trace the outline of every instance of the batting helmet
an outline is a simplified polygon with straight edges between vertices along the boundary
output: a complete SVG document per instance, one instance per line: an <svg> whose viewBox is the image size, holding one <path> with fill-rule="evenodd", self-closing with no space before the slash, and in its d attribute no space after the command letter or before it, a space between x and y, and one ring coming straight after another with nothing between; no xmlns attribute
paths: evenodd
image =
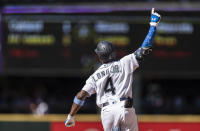
<svg viewBox="0 0 200 131"><path fill-rule="evenodd" d="M102 41L100 42L99 42L96 49L95 50L96 53L101 60L105 63L107 63L114 60L115 58L115 49L112 43L107 41Z"/></svg>

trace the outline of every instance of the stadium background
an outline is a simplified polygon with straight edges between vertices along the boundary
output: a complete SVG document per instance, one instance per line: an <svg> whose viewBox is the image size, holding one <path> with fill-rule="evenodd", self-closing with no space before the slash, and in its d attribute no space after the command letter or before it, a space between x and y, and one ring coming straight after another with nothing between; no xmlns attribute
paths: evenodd
<svg viewBox="0 0 200 131"><path fill-rule="evenodd" d="M200 131L200 97L199 93L200 67L199 54L200 44L200 4L198 0L172 0L168 1L160 0L141 0L131 1L125 0L121 1L109 0L111 1L71 0L66 1L62 0L1 0L0 7L0 41L1 45L0 60L0 131L28 131L42 130L45 131L101 131L102 127L99 116L99 110L95 103L95 95L88 99L86 103L77 116L77 126L72 128L65 128L63 122L70 109L74 96L83 86L87 78L99 65L93 50L96 46L97 42L103 40L108 40L113 42L117 49L117 57L120 58L125 55L132 52L140 46L148 31L150 12L151 8L155 7L162 16L162 20L158 28L154 43L154 49L152 55L146 58L139 70L135 71L134 84L134 103L138 116L140 131Z"/></svg>

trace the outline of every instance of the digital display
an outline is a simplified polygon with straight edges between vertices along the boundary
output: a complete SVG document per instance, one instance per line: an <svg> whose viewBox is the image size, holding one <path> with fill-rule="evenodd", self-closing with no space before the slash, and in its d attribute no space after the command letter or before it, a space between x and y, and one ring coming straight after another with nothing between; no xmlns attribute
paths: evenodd
<svg viewBox="0 0 200 131"><path fill-rule="evenodd" d="M200 21L196 22L186 22L182 21L184 22L161 22L158 28L157 29L157 33L154 42L154 47L151 58L147 59L148 63L144 65L146 70L156 70L162 72L173 72L178 73L185 72L190 73L194 72L196 73L199 71L200 67L200 62L198 61L199 51L200 45L199 47L200 35Z"/></svg>
<svg viewBox="0 0 200 131"><path fill-rule="evenodd" d="M18 73L53 73L73 75L90 74L94 69L98 67L98 62L94 52L95 47L99 41L106 40L113 42L117 50L117 57L120 58L135 51L142 43L149 30L148 18L143 16L139 17L132 16L100 14L62 15L39 14L35 15L26 14L20 15L15 14L11 15L3 15L3 44L4 72L11 73L13 72ZM200 19L195 19L195 21L178 20L172 17L169 19L165 16L157 29L156 36L154 42L154 46L152 54L144 60L139 71L143 73L150 73L171 72L175 73L186 72L199 72L200 63L198 60L199 53L200 29Z"/></svg>
<svg viewBox="0 0 200 131"><path fill-rule="evenodd" d="M93 70L97 64L97 59L94 53L94 50L98 42L104 40L109 40L115 44L118 51L117 56L121 57L129 52L131 48L131 27L132 25L130 21L119 21L114 18L110 18L106 20L102 19L102 17L94 16L56 16L51 15L47 16L37 15L33 16L29 15L11 15L7 16L4 16L3 26L4 25L3 30L4 34L3 40L4 44L3 48L4 52L4 70L10 72L8 71L37 72L41 73L50 72L62 72L78 74L81 72L86 74ZM90 18L86 20L82 19L78 21L76 20L80 17Z"/></svg>

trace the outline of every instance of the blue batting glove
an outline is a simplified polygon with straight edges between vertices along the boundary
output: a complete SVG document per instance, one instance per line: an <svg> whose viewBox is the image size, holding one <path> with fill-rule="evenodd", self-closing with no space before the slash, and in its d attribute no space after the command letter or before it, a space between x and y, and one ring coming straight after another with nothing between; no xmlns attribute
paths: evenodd
<svg viewBox="0 0 200 131"><path fill-rule="evenodd" d="M160 21L161 15L156 12L154 12L154 8L152 8L151 15L151 19L150 26L157 26Z"/></svg>

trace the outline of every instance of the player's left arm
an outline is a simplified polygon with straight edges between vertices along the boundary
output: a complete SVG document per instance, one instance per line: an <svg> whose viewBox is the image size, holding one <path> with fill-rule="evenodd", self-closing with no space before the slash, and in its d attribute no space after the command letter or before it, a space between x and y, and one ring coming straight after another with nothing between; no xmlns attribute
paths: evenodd
<svg viewBox="0 0 200 131"><path fill-rule="evenodd" d="M150 28L148 33L140 48L135 51L134 54L138 62L142 61L145 56L149 54L152 50L153 43L156 32L156 28L160 21L161 15L156 12L154 12L154 8L152 8L151 15Z"/></svg>

